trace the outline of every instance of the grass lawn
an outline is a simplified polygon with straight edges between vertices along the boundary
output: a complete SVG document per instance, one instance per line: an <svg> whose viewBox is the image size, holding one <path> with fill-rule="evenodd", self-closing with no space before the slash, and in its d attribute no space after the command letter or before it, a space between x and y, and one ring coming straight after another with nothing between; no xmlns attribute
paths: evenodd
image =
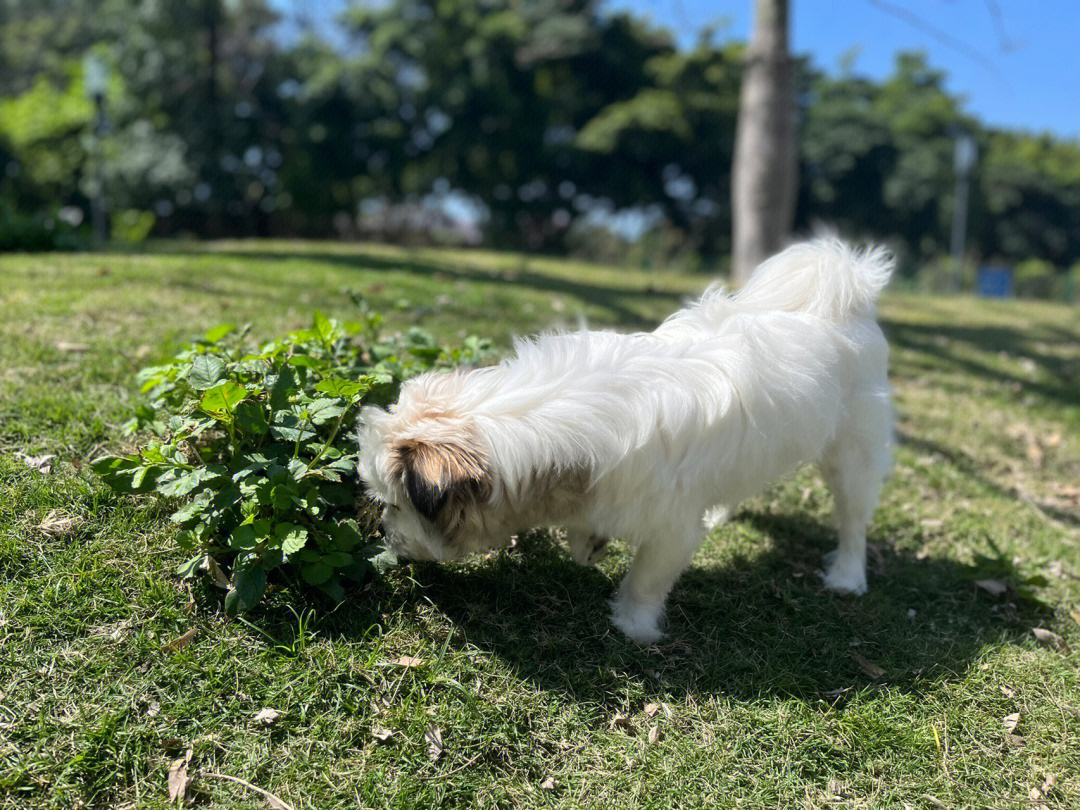
<svg viewBox="0 0 1080 810"><path fill-rule="evenodd" d="M294 808L567 807L1080 807L1080 311L1057 305L889 294L883 304L899 415L897 465L871 530L871 588L860 600L825 593L816 574L834 539L827 525L830 500L812 469L791 475L714 532L670 597L667 639L659 648L639 649L608 626L606 603L628 562L619 550L594 569L582 569L546 537L526 536L516 547L458 565L405 565L336 606L311 593L279 590L244 620L225 621L220 590L179 582L167 510L153 500L115 497L87 471L86 460L125 445L117 430L135 404L134 372L220 321L247 322L264 338L308 322L313 308L348 318L351 288L388 310L391 329L418 322L450 341L472 331L499 339L558 323L648 327L708 280L502 255L280 243L235 243L134 255L0 256L0 808L166 807L168 765L191 749L189 796L202 808L268 807L252 787L207 774L231 775L277 795ZM53 456L48 474L32 469L18 453ZM1058 632L1073 651L1039 642L1036 627ZM198 635L182 650L162 647L194 627ZM282 713L270 727L254 719L266 707ZM1009 591L992 595L977 580L1007 582ZM419 667L393 665L402 655L423 659Z"/></svg>

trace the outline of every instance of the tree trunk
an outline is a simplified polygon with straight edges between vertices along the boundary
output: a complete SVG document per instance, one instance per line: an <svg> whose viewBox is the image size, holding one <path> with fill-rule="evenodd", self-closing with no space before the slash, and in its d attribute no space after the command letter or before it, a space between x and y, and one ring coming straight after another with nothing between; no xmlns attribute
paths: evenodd
<svg viewBox="0 0 1080 810"><path fill-rule="evenodd" d="M733 229L732 270L734 284L743 284L757 264L784 246L792 228L797 190L797 161L795 137L795 111L792 62L788 52L789 0L754 0L754 28L751 42L747 50L741 89L732 174L732 207Z"/></svg>

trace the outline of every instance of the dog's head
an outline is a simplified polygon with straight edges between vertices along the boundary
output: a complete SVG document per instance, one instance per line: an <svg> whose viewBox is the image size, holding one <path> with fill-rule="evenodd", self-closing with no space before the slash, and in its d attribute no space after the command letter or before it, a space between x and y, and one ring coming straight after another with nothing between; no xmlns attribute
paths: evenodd
<svg viewBox="0 0 1080 810"><path fill-rule="evenodd" d="M403 558L427 560L449 560L494 545L496 527L492 524L489 502L492 492L488 450L475 423L469 417L455 413L443 403L425 402L415 395L420 387L411 384L401 402L390 411L366 407L362 415L360 474L370 496L383 504L382 526L390 548Z"/></svg>

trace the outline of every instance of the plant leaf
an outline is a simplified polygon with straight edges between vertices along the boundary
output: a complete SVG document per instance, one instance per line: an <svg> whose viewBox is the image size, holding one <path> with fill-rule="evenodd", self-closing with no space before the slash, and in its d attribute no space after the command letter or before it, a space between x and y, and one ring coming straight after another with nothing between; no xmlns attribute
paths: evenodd
<svg viewBox="0 0 1080 810"><path fill-rule="evenodd" d="M188 375L188 382L197 390L206 390L215 386L225 377L226 364L216 356L205 354L195 358L191 365Z"/></svg>
<svg viewBox="0 0 1080 810"><path fill-rule="evenodd" d="M291 555L296 553L302 549L307 542L308 536L307 530L289 523L282 523L277 526L275 530L275 535L281 539L281 550L286 555Z"/></svg>
<svg viewBox="0 0 1080 810"><path fill-rule="evenodd" d="M370 378L362 378L358 381L351 381L340 378L327 378L317 384L314 390L336 397L348 399L356 396L368 390L371 386Z"/></svg>
<svg viewBox="0 0 1080 810"><path fill-rule="evenodd" d="M270 387L269 402L271 410L280 411L288 408L290 396L297 387L296 374L291 367L285 366L281 368Z"/></svg>
<svg viewBox="0 0 1080 810"><path fill-rule="evenodd" d="M225 597L225 611L227 615L234 616L241 612L245 612L251 609L261 599L266 587L266 573L259 565L254 565L237 568L234 572L230 588Z"/></svg>
<svg viewBox="0 0 1080 810"><path fill-rule="evenodd" d="M217 418L229 418L238 404L246 399L248 392L244 387L232 381L227 381L205 391L200 403L200 408L204 411Z"/></svg>
<svg viewBox="0 0 1080 810"><path fill-rule="evenodd" d="M304 565L301 571L301 575L305 582L312 585L319 585L327 581L333 574L333 568L322 561L317 561Z"/></svg>
<svg viewBox="0 0 1080 810"><path fill-rule="evenodd" d="M235 325L226 323L212 328L205 333L203 337L203 341L211 344L219 342L223 338L235 330Z"/></svg>
<svg viewBox="0 0 1080 810"><path fill-rule="evenodd" d="M177 569L177 574L184 579L191 579L195 577L202 566L205 554L201 553L180 565Z"/></svg>

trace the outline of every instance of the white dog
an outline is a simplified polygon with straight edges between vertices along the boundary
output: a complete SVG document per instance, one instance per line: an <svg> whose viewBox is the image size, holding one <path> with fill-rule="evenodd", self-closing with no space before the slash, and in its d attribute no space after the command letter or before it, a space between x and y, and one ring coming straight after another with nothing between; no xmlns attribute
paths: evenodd
<svg viewBox="0 0 1080 810"><path fill-rule="evenodd" d="M731 508L801 462L817 462L834 497L840 544L826 566L825 584L833 590L861 595L866 590L865 533L890 464L892 424L887 375L887 344L875 320L875 299L889 279L892 264L883 249L858 252L833 238L794 246L764 263L736 296L715 288L651 332L626 335L603 331L551 334L516 342L516 355L496 366L476 370L425 374L406 383L390 412L368 407L362 415L360 475L370 494L385 504L382 523L389 545L404 558L446 560L504 544L515 531L532 526L564 526L575 561L593 563L612 536L637 548L632 564L611 606L614 625L640 644L657 642L666 596L704 538L703 515L714 505Z"/></svg>

